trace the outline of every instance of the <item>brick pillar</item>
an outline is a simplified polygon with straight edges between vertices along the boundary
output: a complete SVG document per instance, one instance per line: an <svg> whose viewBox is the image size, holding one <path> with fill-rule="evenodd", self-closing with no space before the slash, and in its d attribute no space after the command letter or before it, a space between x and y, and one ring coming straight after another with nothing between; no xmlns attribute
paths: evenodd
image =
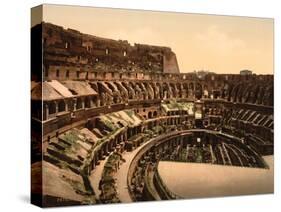
<svg viewBox="0 0 281 212"><path fill-rule="evenodd" d="M86 108L85 107L85 98L82 98L82 109Z"/></svg>
<svg viewBox="0 0 281 212"><path fill-rule="evenodd" d="M65 103L65 111L68 111L68 101L64 101Z"/></svg>
<svg viewBox="0 0 281 212"><path fill-rule="evenodd" d="M73 111L76 111L77 99L75 98L73 102Z"/></svg>
<svg viewBox="0 0 281 212"><path fill-rule="evenodd" d="M55 113L57 116L58 110L58 103L59 102L55 101L55 106L56 110Z"/></svg>

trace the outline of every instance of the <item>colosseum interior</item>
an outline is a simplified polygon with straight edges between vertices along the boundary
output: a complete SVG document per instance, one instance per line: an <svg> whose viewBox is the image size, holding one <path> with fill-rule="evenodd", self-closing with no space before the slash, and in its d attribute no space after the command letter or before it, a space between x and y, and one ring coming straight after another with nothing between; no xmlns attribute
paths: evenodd
<svg viewBox="0 0 281 212"><path fill-rule="evenodd" d="M176 55L171 48L141 44L130 45L126 40L115 40L84 34L78 31L43 22L33 27L31 36L43 35L32 47L35 55L39 45L43 47L43 58L34 57L39 61L32 66L31 98L32 116L32 159L32 201L47 207L52 206L112 203L219 196L273 192L273 153L274 149L273 136L273 75L240 74L238 69L236 74L219 74L204 72L180 73Z"/></svg>

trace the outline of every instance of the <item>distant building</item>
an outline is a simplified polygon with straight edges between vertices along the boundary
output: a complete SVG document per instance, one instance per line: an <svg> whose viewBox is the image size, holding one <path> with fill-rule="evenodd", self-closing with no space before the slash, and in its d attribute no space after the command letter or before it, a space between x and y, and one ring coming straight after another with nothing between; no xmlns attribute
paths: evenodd
<svg viewBox="0 0 281 212"><path fill-rule="evenodd" d="M203 79L206 75L211 74L216 74L213 72L211 72L207 70L201 70L197 71L194 71L194 73L199 77L197 78Z"/></svg>
<svg viewBox="0 0 281 212"><path fill-rule="evenodd" d="M252 71L250 70L241 70L240 73L240 75L252 75Z"/></svg>

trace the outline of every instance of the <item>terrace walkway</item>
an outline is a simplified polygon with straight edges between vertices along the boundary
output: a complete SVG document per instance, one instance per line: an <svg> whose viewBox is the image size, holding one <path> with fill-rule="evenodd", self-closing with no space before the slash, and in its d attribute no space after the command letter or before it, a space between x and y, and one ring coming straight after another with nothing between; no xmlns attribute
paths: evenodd
<svg viewBox="0 0 281 212"><path fill-rule="evenodd" d="M91 183L92 188L93 188L95 193L98 198L101 192L98 188L99 187L99 183L101 179L104 166L108 158L107 156L104 160L99 160L100 164L95 167L95 169L93 169L89 177L89 179Z"/></svg>
<svg viewBox="0 0 281 212"><path fill-rule="evenodd" d="M135 156L139 151L149 140L145 142L137 148L130 152L124 152L122 155L122 157L127 161L121 165L115 176L117 185L118 196L121 202L123 203L127 203L132 202L131 196L130 196L127 183L127 178L129 170L130 165L132 161Z"/></svg>
<svg viewBox="0 0 281 212"><path fill-rule="evenodd" d="M146 142L142 144L142 145L130 152L123 151L122 155L123 159L127 160L126 161L120 165L120 168L117 172L114 177L116 180L117 186L118 196L121 201L125 203L132 202L131 196L130 196L127 184L127 176L129 169L129 167L133 159L137 153L143 146ZM102 174L104 167L108 158L107 156L104 160L99 160L100 164L96 166L94 170L93 169L89 178L91 185L98 198L100 194L102 192L98 189L100 180L101 180Z"/></svg>

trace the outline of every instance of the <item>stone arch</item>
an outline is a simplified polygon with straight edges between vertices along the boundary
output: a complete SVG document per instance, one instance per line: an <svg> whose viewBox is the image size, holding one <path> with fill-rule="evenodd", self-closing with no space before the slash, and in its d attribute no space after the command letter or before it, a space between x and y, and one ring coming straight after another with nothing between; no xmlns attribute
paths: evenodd
<svg viewBox="0 0 281 212"><path fill-rule="evenodd" d="M137 99L140 100L146 99L146 95L144 91L143 90L142 85L141 87L140 83L136 83L134 84L134 88L135 94Z"/></svg>
<svg viewBox="0 0 281 212"><path fill-rule="evenodd" d="M226 97L229 102L231 99L231 94L234 87L233 84L232 85L230 82L229 87L227 94L227 97Z"/></svg>
<svg viewBox="0 0 281 212"><path fill-rule="evenodd" d="M125 82L121 82L122 86L127 90L128 98L129 99L133 99L134 97L134 90L130 87L128 83Z"/></svg>
<svg viewBox="0 0 281 212"><path fill-rule="evenodd" d="M113 92L115 92L116 91L114 86L109 82L105 82L109 89Z"/></svg>
<svg viewBox="0 0 281 212"><path fill-rule="evenodd" d="M48 106L49 108L49 114L55 114L56 112L56 105L55 101L51 101Z"/></svg>
<svg viewBox="0 0 281 212"><path fill-rule="evenodd" d="M194 91L195 87L194 89L194 83L193 82L189 82L188 85L188 96L189 98L193 98L194 96Z"/></svg>
<svg viewBox="0 0 281 212"><path fill-rule="evenodd" d="M121 94L122 97L125 98L126 101L128 98L128 90L125 88L127 87L125 87L119 82L114 82L115 85Z"/></svg>
<svg viewBox="0 0 281 212"><path fill-rule="evenodd" d="M155 99L159 99L160 98L160 94L159 87L156 86L156 83L151 82L153 83L148 83L152 90L153 90L154 98Z"/></svg>
<svg viewBox="0 0 281 212"><path fill-rule="evenodd" d="M208 98L209 96L208 86L205 84L202 85L203 91L202 91L204 98Z"/></svg>
<svg viewBox="0 0 281 212"><path fill-rule="evenodd" d="M84 108L83 107L83 101L81 97L79 97L78 99L77 97L76 106L76 110Z"/></svg>
<svg viewBox="0 0 281 212"><path fill-rule="evenodd" d="M152 112L150 110L148 113L148 118L151 119L152 117Z"/></svg>
<svg viewBox="0 0 281 212"><path fill-rule="evenodd" d="M273 106L273 91L274 93L273 89L273 85L269 85L271 86L267 86L265 92L265 94L263 98L263 103L264 105Z"/></svg>
<svg viewBox="0 0 281 212"><path fill-rule="evenodd" d="M89 96L85 97L85 108L91 108L91 98L92 97Z"/></svg>
<svg viewBox="0 0 281 212"><path fill-rule="evenodd" d="M229 87L230 87L228 83L226 82L225 81L222 87L221 96L223 99L224 99L228 97Z"/></svg>
<svg viewBox="0 0 281 212"><path fill-rule="evenodd" d="M241 89L241 100L240 102L244 103L248 102L250 94L251 91L253 86L250 84L246 85L243 85L243 89Z"/></svg>
<svg viewBox="0 0 281 212"><path fill-rule="evenodd" d="M171 91L172 97L173 98L177 98L178 97L176 85L173 83L169 83L168 85Z"/></svg>
<svg viewBox="0 0 281 212"><path fill-rule="evenodd" d="M260 85L256 84L255 84L252 89L250 93L250 95L248 101L250 103L251 103L255 104L257 101L258 96L260 88Z"/></svg>
<svg viewBox="0 0 281 212"><path fill-rule="evenodd" d="M158 82L154 84L155 92L157 92L158 98L163 99L164 94L163 93L163 88L161 83Z"/></svg>
<svg viewBox="0 0 281 212"><path fill-rule="evenodd" d="M197 99L201 99L203 94L203 91L201 83L196 83L195 88L195 96Z"/></svg>
<svg viewBox="0 0 281 212"><path fill-rule="evenodd" d="M236 102L237 101L237 97L239 89L240 84L237 85L233 87L235 88L232 89L231 96L231 100L232 102Z"/></svg>
<svg viewBox="0 0 281 212"><path fill-rule="evenodd" d="M188 87L190 90L194 91L194 83L193 82L189 82Z"/></svg>
<svg viewBox="0 0 281 212"><path fill-rule="evenodd" d="M258 104L262 104L263 102L263 97L265 93L265 87L264 86L260 86L260 87L259 91L257 95L257 99L256 103Z"/></svg>
<svg viewBox="0 0 281 212"><path fill-rule="evenodd" d="M98 86L96 82L89 82L90 85L92 89L96 91L98 93L99 93Z"/></svg>
<svg viewBox="0 0 281 212"><path fill-rule="evenodd" d="M245 85L242 83L240 83L238 87L238 89L236 95L236 102L242 102L242 98L244 94L245 90Z"/></svg>
<svg viewBox="0 0 281 212"><path fill-rule="evenodd" d="M135 84L131 82L127 83L127 84L129 91L129 97L130 95L131 93L132 99L135 99L136 97Z"/></svg>
<svg viewBox="0 0 281 212"><path fill-rule="evenodd" d="M143 82L136 83L140 86L138 87L140 87L143 98L144 99L150 99L151 97L151 93L148 92L147 88Z"/></svg>
<svg viewBox="0 0 281 212"><path fill-rule="evenodd" d="M66 105L64 100L59 100L58 103L58 112L62 112L66 110Z"/></svg>
<svg viewBox="0 0 281 212"><path fill-rule="evenodd" d="M182 83L178 83L180 82L176 83L176 86L175 84L178 93L178 97L181 98L183 98L184 94L183 91L183 87Z"/></svg>
<svg viewBox="0 0 281 212"><path fill-rule="evenodd" d="M182 83L183 90L184 96L183 95L184 98L188 97L188 93L189 89L188 87L188 83Z"/></svg>
<svg viewBox="0 0 281 212"><path fill-rule="evenodd" d="M154 89L152 87L149 83L145 82L143 83L142 83L145 87L148 94L148 99L154 99L155 97Z"/></svg>
<svg viewBox="0 0 281 212"><path fill-rule="evenodd" d="M169 86L169 84L165 82L163 84L163 99L167 99L171 98L171 92Z"/></svg>

